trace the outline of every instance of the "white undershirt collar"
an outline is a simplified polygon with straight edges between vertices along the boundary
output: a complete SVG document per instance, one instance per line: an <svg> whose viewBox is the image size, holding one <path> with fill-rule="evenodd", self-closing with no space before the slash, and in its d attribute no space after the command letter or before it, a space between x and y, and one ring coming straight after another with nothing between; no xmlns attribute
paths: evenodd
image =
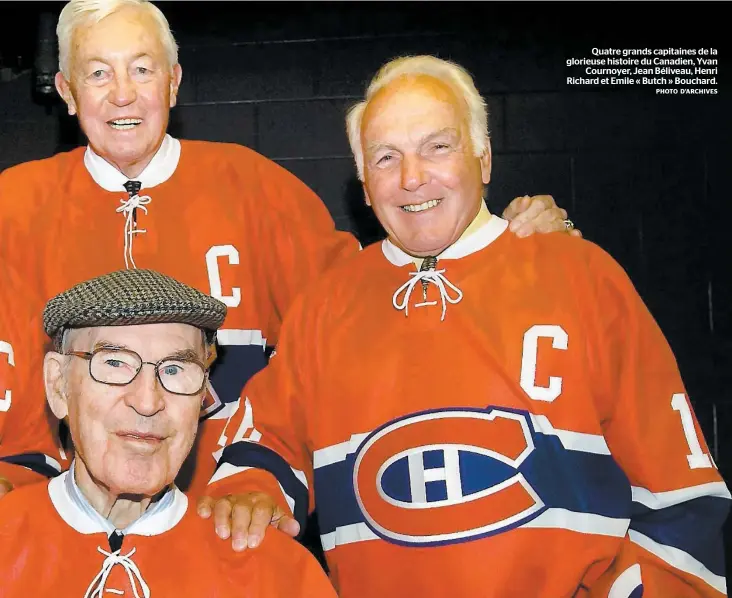
<svg viewBox="0 0 732 598"><path fill-rule="evenodd" d="M508 221L492 214L489 220L474 232L465 238L461 238L438 255L438 260L451 259L458 259L482 250L498 238L508 228ZM414 258L392 243L388 238L382 242L382 251L389 262L399 267L413 263Z"/></svg>
<svg viewBox="0 0 732 598"><path fill-rule="evenodd" d="M48 490L53 505L63 520L79 533L85 534L104 533L109 536L115 529L113 525L95 510L91 506L80 490L73 477L73 462L71 468L49 482ZM161 534L175 527L186 513L188 506L188 499L177 487L172 486L162 498L148 508L142 516L123 530L118 530L125 535L136 535L151 536Z"/></svg>
<svg viewBox="0 0 732 598"><path fill-rule="evenodd" d="M150 162L140 174L134 179L142 183L142 189L154 187L168 180L174 173L178 165L181 152L181 146L180 141L166 134L160 147ZM88 144L84 156L84 165L96 183L107 191L120 191L125 192L124 183L130 179L101 157Z"/></svg>

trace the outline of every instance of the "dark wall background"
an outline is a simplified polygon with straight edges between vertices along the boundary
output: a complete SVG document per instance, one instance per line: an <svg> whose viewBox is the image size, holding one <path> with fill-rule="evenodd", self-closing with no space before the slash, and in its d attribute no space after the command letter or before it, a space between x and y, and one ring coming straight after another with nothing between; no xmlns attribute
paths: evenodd
<svg viewBox="0 0 732 598"><path fill-rule="evenodd" d="M406 53L431 53L458 61L469 69L489 103L494 163L488 206L498 214L516 195L550 193L566 208L586 237L604 247L624 266L666 334L677 357L700 422L722 473L732 480L732 283L730 279L732 156L732 132L728 32L722 32L722 3L462 3L458 2L362 3L251 3L161 2L181 47L180 58L184 73L179 105L173 112L170 132L179 137L236 142L250 146L290 169L321 196L340 228L352 230L366 243L381 234L362 202L343 127L345 108L360 97L368 80L385 60ZM61 4L56 2L0 2L0 169L84 143L75 124L60 106L33 90L41 14L51 12L51 32ZM589 56L591 47L644 48L718 48L720 90L717 96L657 96L650 87L579 87L566 85L566 58Z"/></svg>

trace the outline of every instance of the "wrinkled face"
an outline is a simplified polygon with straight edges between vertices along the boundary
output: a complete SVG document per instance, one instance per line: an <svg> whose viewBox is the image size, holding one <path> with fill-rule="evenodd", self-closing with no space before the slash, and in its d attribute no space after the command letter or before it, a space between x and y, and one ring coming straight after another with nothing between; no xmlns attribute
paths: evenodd
<svg viewBox="0 0 732 598"><path fill-rule="evenodd" d="M361 138L363 149L366 198L392 241L409 254L416 256L437 255L456 241L478 213L482 199L483 185L490 181L490 149L482 158L474 157L469 132L467 105L446 85L433 77L421 76L397 79L376 93L365 110L362 123Z"/></svg>
<svg viewBox="0 0 732 598"><path fill-rule="evenodd" d="M70 356L63 383L69 426L77 457L77 466L87 472L93 481L114 495L125 494L153 495L172 482L193 445L204 392L194 396L175 395L166 391L157 379L154 366L144 365L135 379L127 386L111 386L94 381L89 374L89 360ZM188 354L206 362L201 330L187 324L148 324L144 325L78 329L70 336L67 351L92 351L99 346L122 347L137 352L144 361L155 363L166 357ZM57 416L65 416L53 409Z"/></svg>
<svg viewBox="0 0 732 598"><path fill-rule="evenodd" d="M95 152L130 177L138 175L154 156L164 137L169 119L169 109L175 105L181 70L179 65L169 65L155 22L147 12L137 7L127 7L102 19L99 23L77 26L73 33L70 63L70 81L66 82L60 72L56 77L57 88L69 106L69 112L78 115L80 125Z"/></svg>

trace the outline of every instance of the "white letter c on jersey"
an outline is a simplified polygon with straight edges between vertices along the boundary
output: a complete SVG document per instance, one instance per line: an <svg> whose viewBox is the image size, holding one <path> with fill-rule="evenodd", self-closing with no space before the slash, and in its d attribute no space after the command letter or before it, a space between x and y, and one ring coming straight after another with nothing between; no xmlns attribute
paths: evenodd
<svg viewBox="0 0 732 598"><path fill-rule="evenodd" d="M549 402L553 401L562 393L562 377L549 376L549 387L536 386L536 369L538 354L538 337L552 338L553 349L566 350L568 345L568 334L558 325L534 325L524 335L520 381L521 386L531 399Z"/></svg>
<svg viewBox="0 0 732 598"><path fill-rule="evenodd" d="M239 265L239 251L232 245L223 245L221 246L214 246L209 249L206 254L206 261L210 287L211 296L220 300L229 307L234 307L238 306L241 300L241 292L239 287L232 287L231 295L223 295L220 273L218 265L218 257L227 257L229 265Z"/></svg>
<svg viewBox="0 0 732 598"><path fill-rule="evenodd" d="M14 366L14 352L12 346L8 343L4 341L0 341L0 354L7 354L7 358L10 366ZM11 389L6 389L4 393L4 398L0 398L0 412L7 412L11 405Z"/></svg>

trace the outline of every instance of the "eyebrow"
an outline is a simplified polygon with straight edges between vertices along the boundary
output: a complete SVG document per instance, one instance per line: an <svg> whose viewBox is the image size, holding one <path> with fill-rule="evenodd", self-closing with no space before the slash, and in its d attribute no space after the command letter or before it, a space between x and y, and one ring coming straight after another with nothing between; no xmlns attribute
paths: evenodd
<svg viewBox="0 0 732 598"><path fill-rule="evenodd" d="M109 342L111 341L100 340L93 346L92 351L99 349L108 349L133 350L125 345Z"/></svg>
<svg viewBox="0 0 732 598"><path fill-rule="evenodd" d="M420 145L428 141L441 136L446 135L453 135L459 138L459 131L452 127L446 127L438 131L427 135L420 140Z"/></svg>
<svg viewBox="0 0 732 598"><path fill-rule="evenodd" d="M167 360L171 359L176 360L187 360L202 363L201 359L197 352L191 349L181 349L163 357L162 360ZM125 345L102 340L96 343L93 348L93 352L98 349L119 350L125 350L137 353L137 351Z"/></svg>
<svg viewBox="0 0 732 598"><path fill-rule="evenodd" d="M173 359L193 361L201 363L201 359L197 353L191 349L183 349L175 352L170 355L165 357L164 359Z"/></svg>
<svg viewBox="0 0 732 598"><path fill-rule="evenodd" d="M459 137L459 131L453 127L446 127L438 131L426 135L420 139L418 144L420 146L433 139L445 135L453 135ZM366 152L375 152L382 149L398 149L392 144L381 142L376 142L368 145L366 148Z"/></svg>
<svg viewBox="0 0 732 598"><path fill-rule="evenodd" d="M110 60L98 56L94 56L86 59L86 63L94 62L98 62L106 64L110 64ZM144 57L151 58L149 59L154 60L152 56L145 52L136 54L132 57L131 61L135 62L134 61Z"/></svg>

